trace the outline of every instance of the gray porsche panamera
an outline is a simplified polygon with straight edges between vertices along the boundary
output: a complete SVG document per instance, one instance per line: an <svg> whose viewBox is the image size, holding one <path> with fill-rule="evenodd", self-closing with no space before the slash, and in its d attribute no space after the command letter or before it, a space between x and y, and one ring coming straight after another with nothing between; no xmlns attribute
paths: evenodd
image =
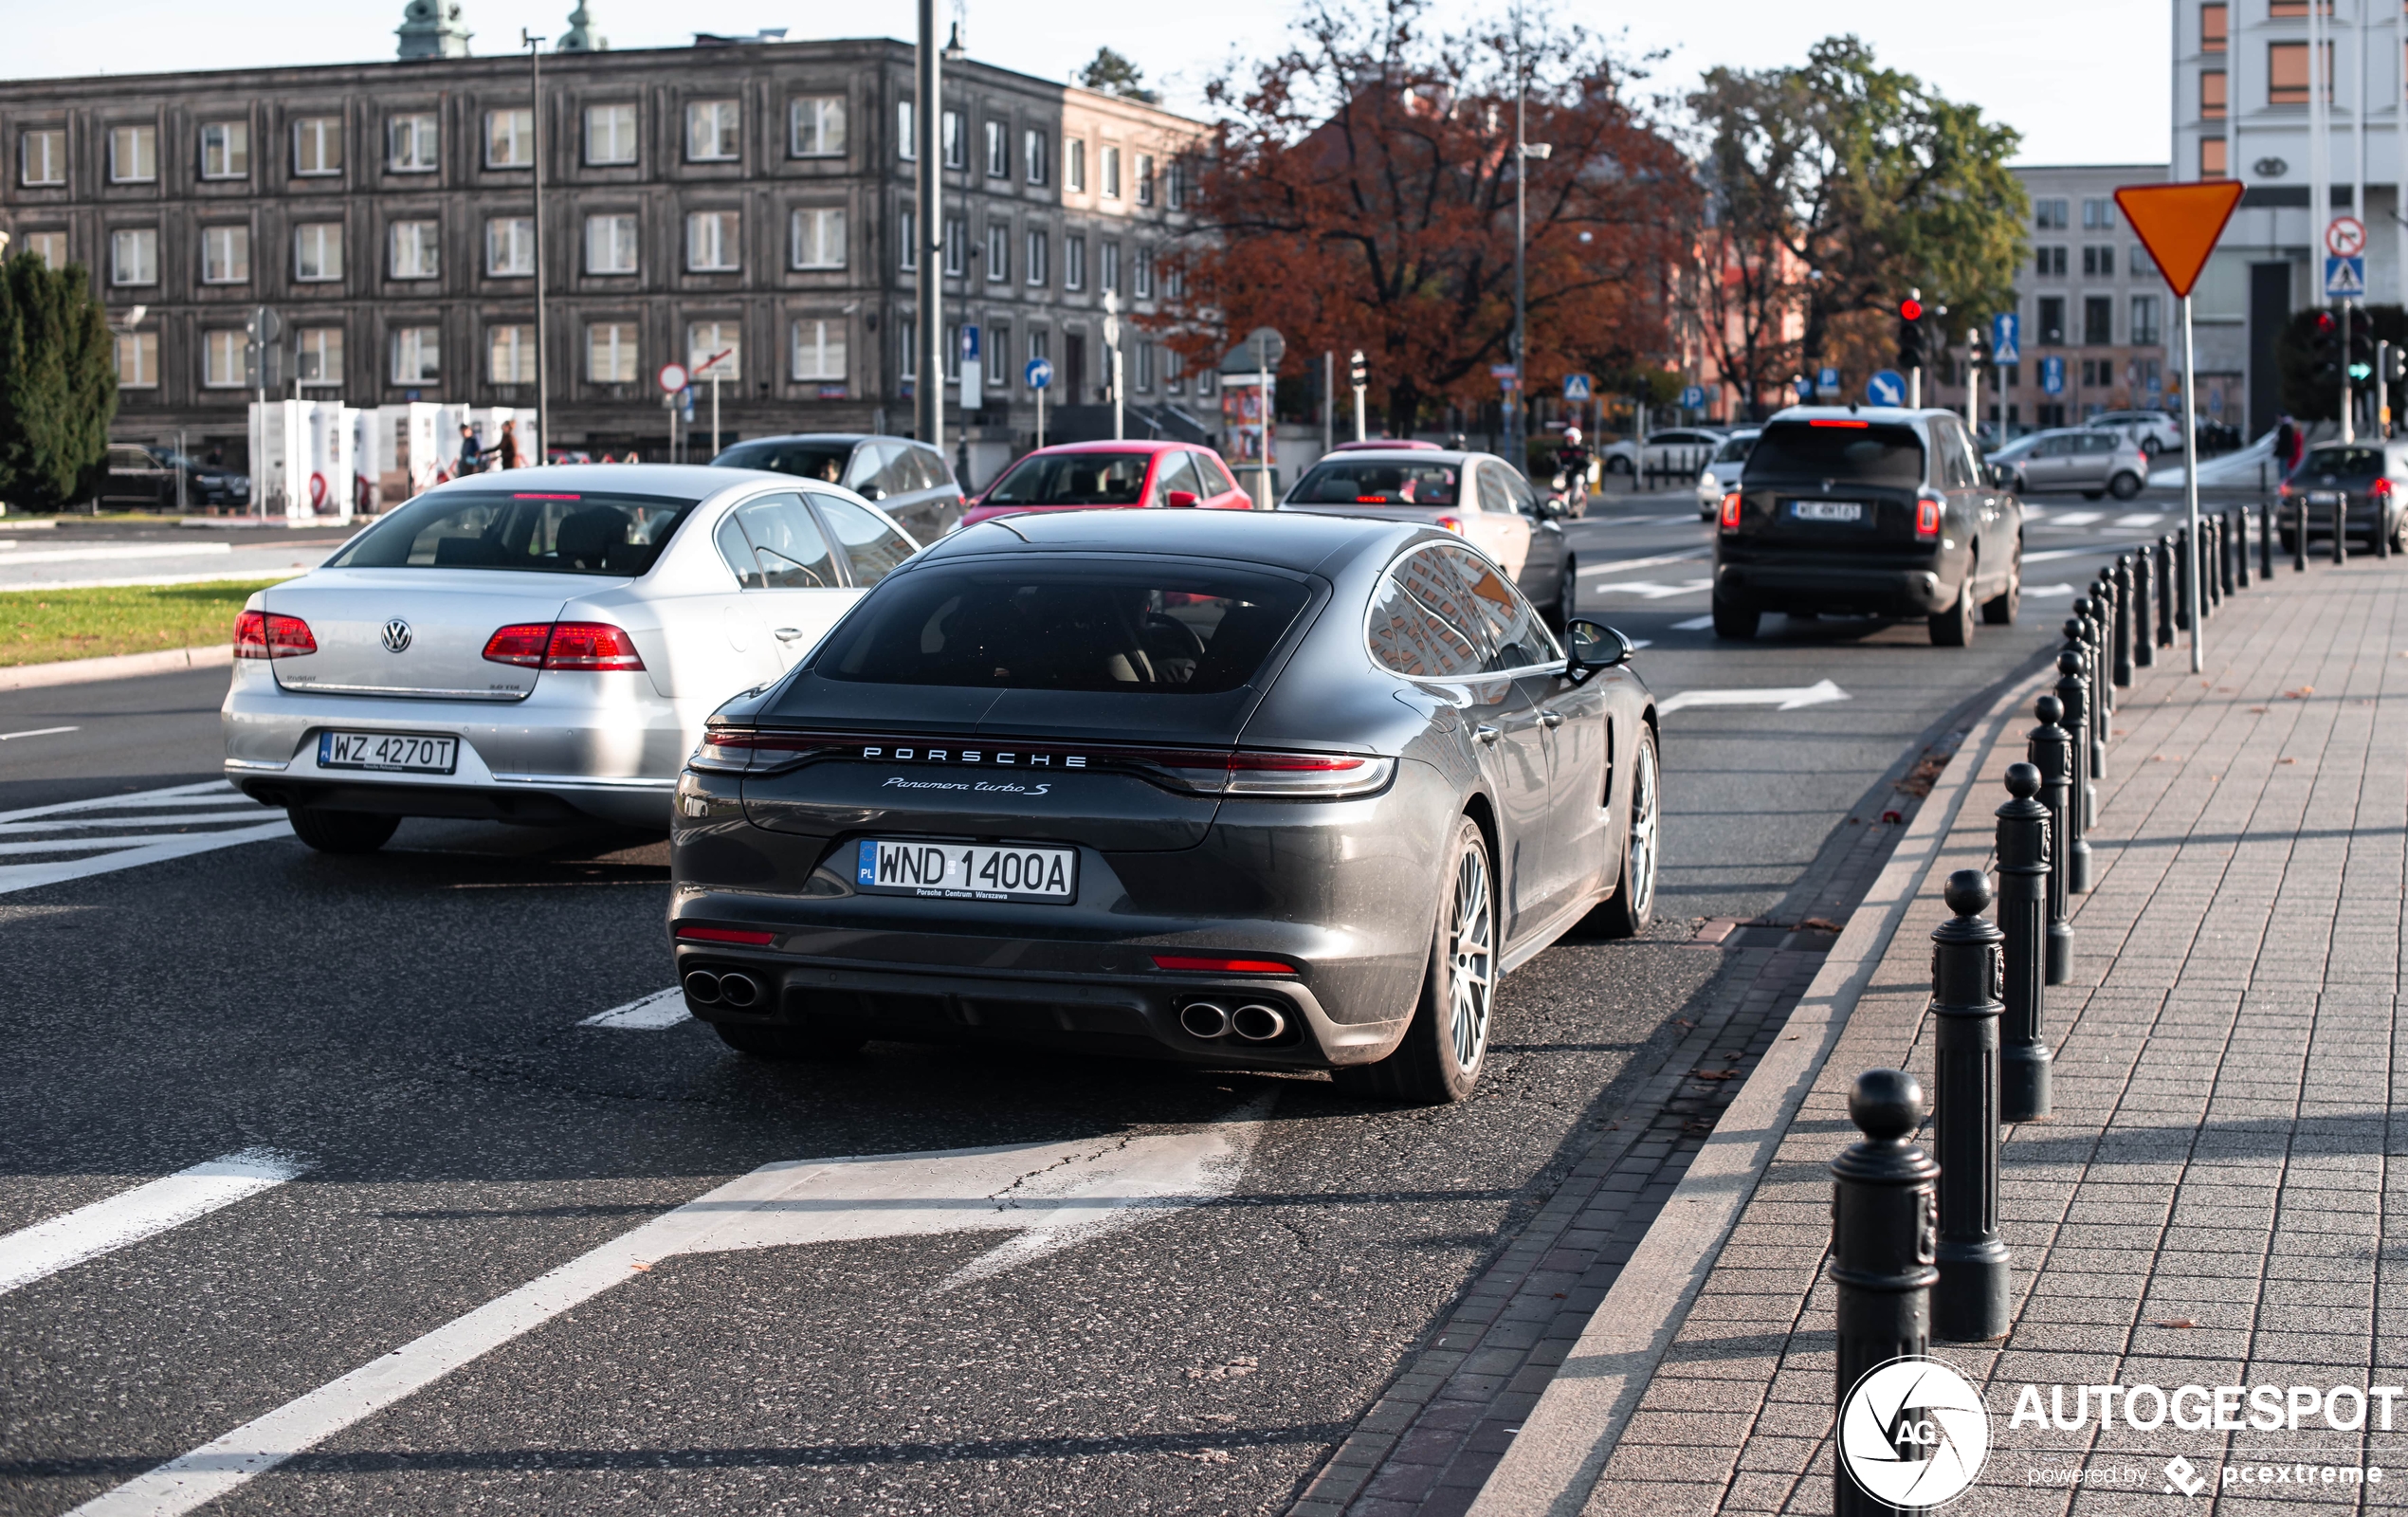
<svg viewBox="0 0 2408 1517"><path fill-rule="evenodd" d="M869 1040L993 1039L1227 1067L1329 1069L1342 1085L1388 1099L1443 1103L1468 1094L1486 1062L1499 980L1572 928L1630 937L1651 921L1658 865L1659 774L1655 704L1618 631L1576 618L1564 648L1508 577L1458 536L1422 525L1276 513L1092 512L989 521L943 539L883 579L794 671L718 710L680 781L674 808L670 933L688 1006L734 1049L775 1059L845 1054Z"/></svg>

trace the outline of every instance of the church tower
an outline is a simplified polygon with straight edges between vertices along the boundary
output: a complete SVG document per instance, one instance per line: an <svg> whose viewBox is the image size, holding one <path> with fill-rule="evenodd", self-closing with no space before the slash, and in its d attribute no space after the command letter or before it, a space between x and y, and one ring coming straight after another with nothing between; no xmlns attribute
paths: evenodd
<svg viewBox="0 0 2408 1517"><path fill-rule="evenodd" d="M403 24L397 28L399 60L408 61L468 56L471 33L465 26L461 0L407 0Z"/></svg>
<svg viewBox="0 0 2408 1517"><path fill-rule="evenodd" d="M608 40L593 29L592 17L583 0L579 3L569 16L570 29L560 37L555 47L558 53L601 51L609 47Z"/></svg>

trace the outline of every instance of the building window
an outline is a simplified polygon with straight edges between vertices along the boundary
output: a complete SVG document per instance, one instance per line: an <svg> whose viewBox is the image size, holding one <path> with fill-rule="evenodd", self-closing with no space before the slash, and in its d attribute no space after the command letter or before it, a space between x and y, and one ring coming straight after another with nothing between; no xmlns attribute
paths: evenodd
<svg viewBox="0 0 2408 1517"><path fill-rule="evenodd" d="M942 252L942 273L947 276L958 277L964 273L967 254L966 236L966 225L962 218L949 217L944 222Z"/></svg>
<svg viewBox="0 0 2408 1517"><path fill-rule="evenodd" d="M798 269L833 269L847 266L846 211L841 208L803 208L793 210L791 217L792 267Z"/></svg>
<svg viewBox="0 0 2408 1517"><path fill-rule="evenodd" d="M986 176L992 179L1008 179L1010 175L1010 124L1005 121L990 119L983 123Z"/></svg>
<svg viewBox="0 0 2408 1517"><path fill-rule="evenodd" d="M899 213L898 241L898 265L901 270L913 271L917 269L919 246L915 211L906 208Z"/></svg>
<svg viewBox="0 0 2408 1517"><path fill-rule="evenodd" d="M485 166L489 169L519 169L531 167L534 162L534 116L531 108L505 108L487 111L485 118Z"/></svg>
<svg viewBox="0 0 2408 1517"><path fill-rule="evenodd" d="M590 166L630 166L638 161L637 109L631 102L588 105L584 112L584 161Z"/></svg>
<svg viewBox="0 0 2408 1517"><path fill-rule="evenodd" d="M594 322L586 327L587 380L595 384L626 384L635 382L638 376L637 327L633 322Z"/></svg>
<svg viewBox="0 0 2408 1517"><path fill-rule="evenodd" d="M119 332L116 336L116 370L119 388L155 388L158 383L158 338L155 331Z"/></svg>
<svg viewBox="0 0 2408 1517"><path fill-rule="evenodd" d="M692 101L686 106L685 155L688 161L734 161L740 155L739 101Z"/></svg>
<svg viewBox="0 0 2408 1517"><path fill-rule="evenodd" d="M2202 4L2199 9L2201 46L2202 53L2220 54L2227 50L2228 23L2228 7L2222 0L2213 0L2213 3Z"/></svg>
<svg viewBox="0 0 2408 1517"><path fill-rule="evenodd" d="M2036 275L2041 277L2063 276L2068 271L2067 248L2061 246L2041 246L2034 248L2034 270Z"/></svg>
<svg viewBox="0 0 2408 1517"><path fill-rule="evenodd" d="M631 275L638 272L638 219L633 214L598 214L587 216L585 224L586 272L591 275Z"/></svg>
<svg viewBox="0 0 2408 1517"><path fill-rule="evenodd" d="M499 386L534 384L536 375L535 332L532 325L494 325L488 329L488 383Z"/></svg>
<svg viewBox="0 0 2408 1517"><path fill-rule="evenodd" d="M689 213L686 219L687 268L696 272L730 272L740 268L740 231L739 213L736 211L700 211Z"/></svg>
<svg viewBox="0 0 2408 1517"><path fill-rule="evenodd" d="M1137 375L1135 388L1140 392L1150 392L1154 389L1156 380L1156 345L1149 341L1140 341L1135 344L1135 353Z"/></svg>
<svg viewBox="0 0 2408 1517"><path fill-rule="evenodd" d="M343 124L339 117L318 117L300 119L294 123L294 174L299 176L324 176L340 174L343 169Z"/></svg>
<svg viewBox="0 0 2408 1517"><path fill-rule="evenodd" d="M2268 44L2268 103L2271 105L2304 105L2308 103L2308 46L2305 41L2274 42ZM2334 44L2328 40L2324 46L2322 86L2325 101L2329 103L2332 98Z"/></svg>
<svg viewBox="0 0 2408 1517"><path fill-rule="evenodd" d="M343 379L344 329L338 327L315 327L302 329L296 336L296 377L301 386L339 387Z"/></svg>
<svg viewBox="0 0 2408 1517"><path fill-rule="evenodd" d="M2037 301L2038 335L2042 346L2059 346L2065 343L2066 302L2062 296L2040 297Z"/></svg>
<svg viewBox="0 0 2408 1517"><path fill-rule="evenodd" d="M1155 157L1149 154L1140 154L1136 156L1136 177L1135 190L1137 203L1143 206L1155 205Z"/></svg>
<svg viewBox="0 0 2408 1517"><path fill-rule="evenodd" d="M203 343L203 386L214 389L238 389L244 387L246 377L246 333L238 329L219 329L205 332Z"/></svg>
<svg viewBox="0 0 2408 1517"><path fill-rule="evenodd" d="M907 161L917 158L914 106L911 101L900 101L897 109L897 142L899 158Z"/></svg>
<svg viewBox="0 0 2408 1517"><path fill-rule="evenodd" d="M2227 74L2221 69L2205 71L2200 74L2200 102L2199 113L2202 119L2216 120L2224 119L2227 115Z"/></svg>
<svg viewBox="0 0 2408 1517"><path fill-rule="evenodd" d="M898 377L905 381L916 379L918 356L917 341L917 324L914 319L905 316L895 323L899 345Z"/></svg>
<svg viewBox="0 0 2408 1517"><path fill-rule="evenodd" d="M2129 341L2135 346L2151 346L2160 342L2158 296L2152 295L2140 295L2131 298Z"/></svg>
<svg viewBox="0 0 2408 1517"><path fill-rule="evenodd" d="M2114 302L2111 297L2090 296L2084 299L2084 322L2083 340L2085 345L2107 345L2112 343L2112 314Z"/></svg>
<svg viewBox="0 0 2408 1517"><path fill-rule="evenodd" d="M1132 271L1133 298L1140 300L1151 300L1155 292L1154 265L1151 247L1140 244L1137 248Z"/></svg>
<svg viewBox="0 0 2408 1517"><path fill-rule="evenodd" d="M2082 266L2085 276L2112 276L2115 271L2114 248L2112 245L2100 246L2086 246L2083 249Z"/></svg>
<svg viewBox="0 0 2408 1517"><path fill-rule="evenodd" d="M943 167L954 169L963 168L965 162L965 146L963 137L961 113L952 110L941 112L940 130Z"/></svg>
<svg viewBox="0 0 2408 1517"><path fill-rule="evenodd" d="M492 277L530 277L536 272L534 243L535 223L530 216L491 217L486 223L485 252L486 274Z"/></svg>
<svg viewBox="0 0 2408 1517"><path fill-rule="evenodd" d="M1050 159L1049 134L1042 128L1029 128L1024 130L1022 155L1026 180L1030 185L1040 186L1046 184Z"/></svg>
<svg viewBox="0 0 2408 1517"><path fill-rule="evenodd" d="M1064 189L1075 192L1085 192L1086 189L1085 144L1084 139L1065 139L1064 148Z"/></svg>
<svg viewBox="0 0 2408 1517"><path fill-rule="evenodd" d="M441 376L439 329L431 325L396 328L392 335L392 380L398 385L436 384Z"/></svg>
<svg viewBox="0 0 2408 1517"><path fill-rule="evenodd" d="M1099 242L1098 289L1102 291L1117 291L1121 288L1120 276L1120 262L1121 245L1117 240L1104 239Z"/></svg>
<svg viewBox="0 0 2408 1517"><path fill-rule="evenodd" d="M945 329L943 375L947 382L955 382L960 378L962 352L960 323L948 323Z"/></svg>
<svg viewBox="0 0 2408 1517"><path fill-rule="evenodd" d="M2126 268L2133 274L2142 275L2155 272L2155 266L2144 246L2136 243L2127 246Z"/></svg>
<svg viewBox="0 0 2408 1517"><path fill-rule="evenodd" d="M437 116L432 113L412 113L391 117L387 122L388 166L391 172L406 174L433 173L439 168L440 129Z"/></svg>
<svg viewBox="0 0 2408 1517"><path fill-rule="evenodd" d="M429 219L393 222L390 236L390 277L395 280L431 280L440 277L440 224Z"/></svg>
<svg viewBox="0 0 2408 1517"><path fill-rule="evenodd" d="M1162 266L1160 274L1163 298L1171 302L1177 302L1184 299L1184 270L1175 261Z"/></svg>
<svg viewBox="0 0 2408 1517"><path fill-rule="evenodd" d="M42 258L48 267L58 270L65 267L69 260L67 233L57 230L38 230L24 233L25 252Z"/></svg>
<svg viewBox="0 0 2408 1517"><path fill-rule="evenodd" d="M989 327L983 336L984 376L988 388L1001 389L1009 387L1008 364L1011 348L1011 333L1008 325L997 324Z"/></svg>
<svg viewBox="0 0 2408 1517"><path fill-rule="evenodd" d="M20 137L21 184L30 187L64 185L66 178L64 129L46 128L25 131Z"/></svg>
<svg viewBox="0 0 2408 1517"><path fill-rule="evenodd" d="M1183 210L1187 197L1188 166L1185 157L1174 156L1167 167L1168 204L1171 210ZM1172 383L1175 387L1177 382L1175 378ZM1172 362L1177 363L1176 355Z"/></svg>
<svg viewBox="0 0 2408 1517"><path fill-rule="evenodd" d="M1027 283L1034 288L1046 285L1049 275L1048 265L1049 249L1048 233L1040 229L1031 229L1025 235L1025 275Z"/></svg>
<svg viewBox="0 0 2408 1517"><path fill-rule="evenodd" d="M1031 360L1043 359L1049 360L1049 333L1041 329L1030 331L1028 341L1028 356Z"/></svg>
<svg viewBox="0 0 2408 1517"><path fill-rule="evenodd" d="M846 101L842 97L797 97L790 104L790 155L794 157L842 157L847 148Z"/></svg>
<svg viewBox="0 0 2408 1517"><path fill-rule="evenodd" d="M2062 198L2045 198L2033 201L2035 228L2044 229L2065 229L2070 226L2069 213L2069 200Z"/></svg>
<svg viewBox="0 0 2408 1517"><path fill-rule="evenodd" d="M791 375L794 381L841 382L848 378L846 333L843 320L812 318L794 320L791 330Z"/></svg>
<svg viewBox="0 0 2408 1517"><path fill-rule="evenodd" d="M1084 290L1085 283L1085 261L1086 242L1083 235L1071 234L1065 237L1064 289L1070 291Z"/></svg>
<svg viewBox="0 0 2408 1517"><path fill-rule="evenodd" d="M1168 394L1178 395L1183 392L1183 357L1176 348L1164 348L1162 357L1164 389Z"/></svg>
<svg viewBox="0 0 2408 1517"><path fill-rule="evenodd" d="M2308 14L2307 0L2270 0L2269 16L2274 19L2305 19ZM2328 17L2334 14L2333 0L2322 0L2317 8L2320 14Z"/></svg>
<svg viewBox="0 0 2408 1517"><path fill-rule="evenodd" d="M201 176L211 181L247 178L249 169L248 123L244 121L207 122L200 128Z"/></svg>
<svg viewBox="0 0 2408 1517"><path fill-rule="evenodd" d="M202 283L210 284L247 283L249 277L249 228L246 226L203 227L201 233L202 260Z"/></svg>
<svg viewBox="0 0 2408 1517"><path fill-rule="evenodd" d="M118 286L141 286L156 284L158 265L158 232L155 228L118 229L112 233L112 255L111 283Z"/></svg>
<svg viewBox="0 0 2408 1517"><path fill-rule="evenodd" d="M2227 176L2226 140L2222 137L2202 137L2198 143L2199 154L2198 177L2202 179L2220 179Z"/></svg>
<svg viewBox="0 0 2408 1517"><path fill-rule="evenodd" d="M1122 194L1122 176L1121 173L1122 150L1118 145L1104 145L1102 150L1102 194L1106 198L1119 199Z"/></svg>
<svg viewBox="0 0 2408 1517"><path fill-rule="evenodd" d="M2082 203L2082 225L2085 229L2113 229L2116 225L2115 202L2110 197L2086 197Z"/></svg>
<svg viewBox="0 0 2408 1517"><path fill-rule="evenodd" d="M156 148L156 128L149 125L130 125L112 128L110 134L110 177L114 183L155 182L157 175Z"/></svg>
<svg viewBox="0 0 2408 1517"><path fill-rule="evenodd" d="M687 329L688 370L699 383L707 383L714 375L722 382L734 382L741 378L739 324L733 320L690 322Z"/></svg>
<svg viewBox="0 0 2408 1517"><path fill-rule="evenodd" d="M992 283L1007 283L1010 275L1010 228L1007 223L995 222L988 226L986 254L987 262L986 282Z"/></svg>

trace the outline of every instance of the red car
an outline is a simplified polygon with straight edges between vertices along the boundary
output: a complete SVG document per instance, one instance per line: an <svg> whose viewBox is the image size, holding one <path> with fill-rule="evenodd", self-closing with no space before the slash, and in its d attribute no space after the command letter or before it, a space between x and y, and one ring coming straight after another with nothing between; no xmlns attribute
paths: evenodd
<svg viewBox="0 0 2408 1517"><path fill-rule="evenodd" d="M1084 442L1049 447L1025 455L970 503L959 521L964 527L994 518L1023 513L1132 507L1190 507L1248 510L1257 503L1237 484L1219 456L1209 448L1164 439Z"/></svg>

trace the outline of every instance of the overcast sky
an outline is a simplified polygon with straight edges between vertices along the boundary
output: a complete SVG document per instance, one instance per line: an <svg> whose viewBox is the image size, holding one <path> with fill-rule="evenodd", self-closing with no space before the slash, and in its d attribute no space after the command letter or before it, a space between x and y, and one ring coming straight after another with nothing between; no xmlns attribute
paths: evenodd
<svg viewBox="0 0 2408 1517"><path fill-rule="evenodd" d="M1883 62L1919 74L1952 98L1972 101L2022 132L2024 163L2163 163L2169 153L2170 17L2166 6L2127 0L2023 0L1994 6L1908 4L1902 0L1722 0L1682 5L1581 4L1573 9L1595 27L1624 29L1633 49L1670 49L1658 81L1676 87L1716 64L1762 68L1797 60L1821 35L1852 30L1871 42ZM62 8L55 0L0 0L0 77L149 72L392 58L401 0L245 0L234 8L182 0L102 0ZM1130 56L1168 90L1170 105L1195 109L1202 83L1234 57L1265 55L1278 44L1295 0L1222 0L1210 6L1134 6L1121 0L967 0L967 40L974 58L1038 76L1061 79L1106 44ZM696 29L745 34L784 26L790 38L913 34L916 11L909 0L796 6L786 0L686 0L676 6L590 0L596 26L617 47L684 46ZM574 0L465 0L477 53L510 51L522 27L556 35ZM1432 12L1443 23L1475 14L1471 6L1439 0ZM956 0L938 0L949 23Z"/></svg>

